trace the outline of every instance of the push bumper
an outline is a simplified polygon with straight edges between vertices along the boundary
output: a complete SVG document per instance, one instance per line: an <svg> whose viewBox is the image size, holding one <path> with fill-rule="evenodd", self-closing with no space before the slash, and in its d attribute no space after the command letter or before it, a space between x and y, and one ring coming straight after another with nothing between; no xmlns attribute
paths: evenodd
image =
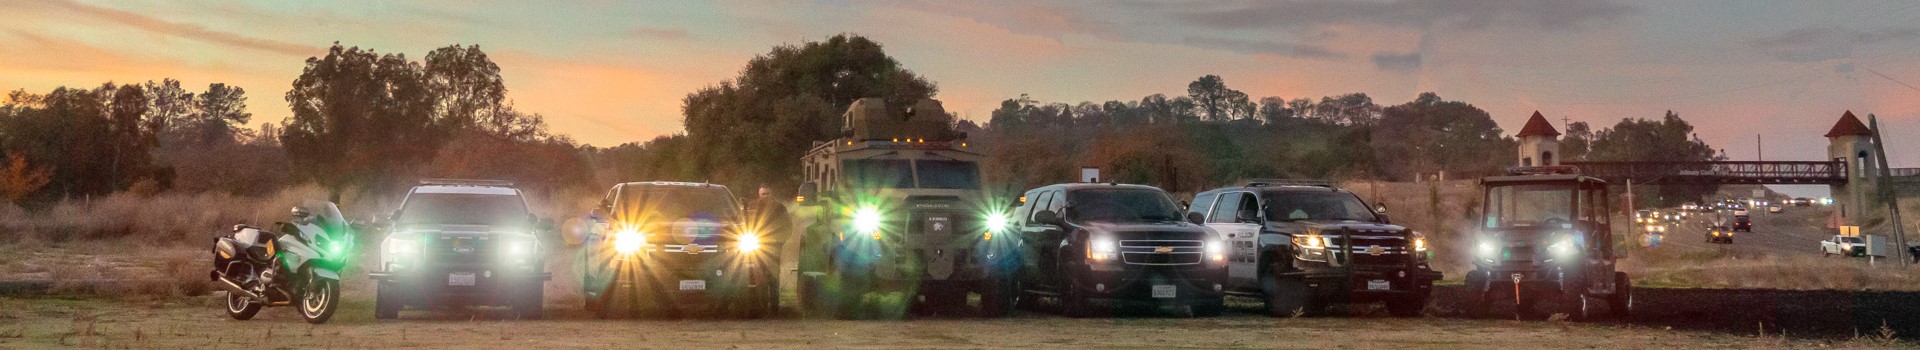
<svg viewBox="0 0 1920 350"><path fill-rule="evenodd" d="M551 279L551 274L543 271L531 271L523 269L504 269L487 265L448 265L401 270L388 270L369 272L369 278L379 281L380 294L384 297L399 298L404 305L414 306L449 304L494 305L508 305L511 297L534 288L543 288L545 281Z"/></svg>
<svg viewBox="0 0 1920 350"><path fill-rule="evenodd" d="M1117 303L1132 302L1186 305L1203 302L1212 303L1221 301L1224 295L1225 271L1219 268L1193 269L1179 269L1160 267L1123 266L1116 269L1096 269L1082 266L1071 272L1077 274L1076 283L1069 287L1093 299L1109 300Z"/></svg>

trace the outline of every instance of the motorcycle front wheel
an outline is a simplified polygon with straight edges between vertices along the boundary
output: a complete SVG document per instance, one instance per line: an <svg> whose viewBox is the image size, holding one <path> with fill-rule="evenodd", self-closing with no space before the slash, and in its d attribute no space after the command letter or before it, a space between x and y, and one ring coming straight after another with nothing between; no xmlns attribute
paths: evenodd
<svg viewBox="0 0 1920 350"><path fill-rule="evenodd" d="M249 320L261 309L262 305L253 301L249 298L233 293L227 293L226 308L227 315L236 320Z"/></svg>
<svg viewBox="0 0 1920 350"><path fill-rule="evenodd" d="M327 322L333 314L339 303L339 286L338 281L310 276L311 279L307 285L309 289L301 294L300 309L303 320L311 324L321 324Z"/></svg>

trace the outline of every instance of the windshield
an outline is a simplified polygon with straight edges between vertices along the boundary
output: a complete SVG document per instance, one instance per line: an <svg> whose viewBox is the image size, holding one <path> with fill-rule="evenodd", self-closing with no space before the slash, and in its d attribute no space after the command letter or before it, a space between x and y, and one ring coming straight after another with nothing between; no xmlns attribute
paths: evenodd
<svg viewBox="0 0 1920 350"><path fill-rule="evenodd" d="M413 193L406 201L396 221L401 224L487 225L526 225L532 216L519 196L494 194L427 193Z"/></svg>
<svg viewBox="0 0 1920 350"><path fill-rule="evenodd" d="M1489 187L1487 194L1486 213L1484 226L1488 228L1529 227L1551 225L1572 224L1568 220L1574 212L1572 207L1574 191L1570 185L1554 184L1538 184L1534 185L1507 185Z"/></svg>
<svg viewBox="0 0 1920 350"><path fill-rule="evenodd" d="M1270 220L1289 221L1312 220L1342 220L1377 221L1373 212L1357 197L1349 193L1326 191L1273 191L1266 194L1268 202L1266 215Z"/></svg>
<svg viewBox="0 0 1920 350"><path fill-rule="evenodd" d="M1141 222L1174 221L1180 219L1179 208L1165 192L1152 189L1105 188L1074 190L1068 193L1067 203L1072 219L1080 221L1115 222Z"/></svg>
<svg viewBox="0 0 1920 350"><path fill-rule="evenodd" d="M901 160L865 159L863 160L848 160L844 162L844 172L850 184L856 187L879 188L913 188L913 183L910 160Z"/></svg>
<svg viewBox="0 0 1920 350"><path fill-rule="evenodd" d="M730 220L736 217L737 211L734 200L729 192L717 188L711 189L629 186L622 190L620 202L616 204L614 211L623 218L650 219L673 221L688 219L698 221L717 221Z"/></svg>
<svg viewBox="0 0 1920 350"><path fill-rule="evenodd" d="M969 161L947 160L917 160L915 164L920 188L937 189L979 189L979 173L977 164Z"/></svg>
<svg viewBox="0 0 1920 350"><path fill-rule="evenodd" d="M1856 237L1841 237L1841 242L1848 243L1860 243L1864 241L1860 238Z"/></svg>

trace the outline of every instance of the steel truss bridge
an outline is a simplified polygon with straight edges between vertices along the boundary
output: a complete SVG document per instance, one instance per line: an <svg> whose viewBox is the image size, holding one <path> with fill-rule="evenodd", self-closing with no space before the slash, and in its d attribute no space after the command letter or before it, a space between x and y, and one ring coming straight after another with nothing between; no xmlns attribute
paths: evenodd
<svg viewBox="0 0 1920 350"><path fill-rule="evenodd" d="M1582 174L1599 178L1612 183L1624 183L1630 180L1636 184L1783 184L1808 185L1846 185L1848 177L1846 163L1839 161L1700 161L1696 162L1630 161L1582 161L1578 162L1563 162L1563 165L1577 166Z"/></svg>

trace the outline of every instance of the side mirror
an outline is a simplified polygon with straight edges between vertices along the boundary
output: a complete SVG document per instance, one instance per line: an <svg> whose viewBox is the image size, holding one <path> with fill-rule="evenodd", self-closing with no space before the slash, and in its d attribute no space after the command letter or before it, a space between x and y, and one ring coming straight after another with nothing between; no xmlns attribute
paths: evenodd
<svg viewBox="0 0 1920 350"><path fill-rule="evenodd" d="M1261 223L1258 212L1257 210L1238 210L1236 213L1236 222L1241 223L1250 223L1257 224Z"/></svg>
<svg viewBox="0 0 1920 350"><path fill-rule="evenodd" d="M604 222L609 220L609 216L606 210L597 208L589 211L588 216L588 220L595 222Z"/></svg>
<svg viewBox="0 0 1920 350"><path fill-rule="evenodd" d="M535 229L544 233L549 233L554 232L556 228L556 224L552 219L544 218L537 218L535 222Z"/></svg>
<svg viewBox="0 0 1920 350"><path fill-rule="evenodd" d="M1203 213L1195 212L1189 212L1186 216L1186 220L1191 223L1198 225L1205 224L1205 216Z"/></svg>
<svg viewBox="0 0 1920 350"><path fill-rule="evenodd" d="M1378 204L1375 208L1376 215L1377 214L1383 214L1387 213L1387 207L1383 204Z"/></svg>
<svg viewBox="0 0 1920 350"><path fill-rule="evenodd" d="M303 207L296 206L291 208L290 213L292 218L296 221L303 222L307 220L311 217L311 212L307 209Z"/></svg>
<svg viewBox="0 0 1920 350"><path fill-rule="evenodd" d="M814 206L818 205L819 199L818 200L819 191L818 184L813 182L806 182L801 184L796 192L795 201L799 204L805 206Z"/></svg>
<svg viewBox="0 0 1920 350"><path fill-rule="evenodd" d="M1038 223L1050 225L1057 225L1063 223L1058 213L1051 210L1042 210L1034 214L1032 221Z"/></svg>

